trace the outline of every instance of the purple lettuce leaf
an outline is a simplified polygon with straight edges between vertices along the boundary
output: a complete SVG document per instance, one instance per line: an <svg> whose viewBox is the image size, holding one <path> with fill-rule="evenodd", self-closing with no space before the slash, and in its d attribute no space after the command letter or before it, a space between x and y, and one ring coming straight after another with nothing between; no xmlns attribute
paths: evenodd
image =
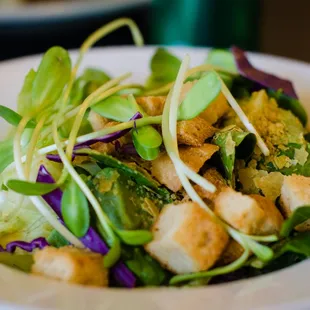
<svg viewBox="0 0 310 310"><path fill-rule="evenodd" d="M120 285L124 287L130 288L135 287L136 283L136 278L123 262L120 261L111 268L111 275L114 281ZM109 251L109 248L96 231L91 227L90 227L85 235L80 240L84 245L86 247L92 251L104 255ZM51 206L51 207L59 217L60 222L64 224L61 213L61 207L62 191L59 189L57 189L41 197ZM37 178L37 182L48 183L55 183L54 179L43 165L41 165L38 174Z"/></svg>
<svg viewBox="0 0 310 310"><path fill-rule="evenodd" d="M262 88L268 88L276 91L280 89L284 92L283 93L292 98L299 99L294 89L292 82L288 80L282 79L274 75L264 72L253 67L247 58L245 52L241 49L235 46L231 46L231 51L234 57L235 61L239 74L248 79L258 84Z"/></svg>

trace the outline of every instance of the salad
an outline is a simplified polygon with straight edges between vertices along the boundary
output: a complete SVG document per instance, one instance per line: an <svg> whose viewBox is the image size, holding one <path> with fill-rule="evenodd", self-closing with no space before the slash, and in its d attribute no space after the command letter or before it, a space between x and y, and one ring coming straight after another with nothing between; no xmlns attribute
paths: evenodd
<svg viewBox="0 0 310 310"><path fill-rule="evenodd" d="M0 263L29 273L71 283L107 287L192 286L210 285L264 274L299 262L310 256L310 153L309 135L305 128L307 117L291 82L259 70L252 66L243 50L237 47L226 50L212 49L203 64L190 68L190 56L179 59L164 48L158 48L150 61L151 72L144 85L125 82L131 72L114 78L99 68L86 68L83 72L79 70L84 56L95 43L118 28L128 25L137 46L143 45L143 38L135 23L131 19L122 18L105 25L90 36L82 45L76 63L72 64L68 51L57 46L51 48L44 54L38 69L31 69L26 76L18 97L17 112L0 105L0 116L13 126L6 139L0 143L1 200L0 207Z"/></svg>

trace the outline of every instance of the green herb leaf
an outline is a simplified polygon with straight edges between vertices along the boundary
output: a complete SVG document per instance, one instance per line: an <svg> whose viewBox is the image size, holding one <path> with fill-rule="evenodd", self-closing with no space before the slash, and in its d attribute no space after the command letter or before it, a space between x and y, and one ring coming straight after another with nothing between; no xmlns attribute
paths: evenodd
<svg viewBox="0 0 310 310"><path fill-rule="evenodd" d="M94 176L102 170L98 165L96 162L87 162L80 164L74 166L80 168L87 172L89 175Z"/></svg>
<svg viewBox="0 0 310 310"><path fill-rule="evenodd" d="M33 107L32 102L32 89L34 80L36 76L36 72L32 69L31 69L24 79L24 83L22 88L18 96L17 108L17 112L22 115L24 115L30 111L31 111Z"/></svg>
<svg viewBox="0 0 310 310"><path fill-rule="evenodd" d="M4 252L0 252L0 263L21 271L27 272L27 273L31 271L31 268L33 264L33 259L32 255L26 254L13 254Z"/></svg>
<svg viewBox="0 0 310 310"><path fill-rule="evenodd" d="M175 80L181 64L181 61L177 57L173 55L163 48L159 48L152 57L150 67L152 72L146 83L146 88L150 89L159 87L174 81Z"/></svg>
<svg viewBox="0 0 310 310"><path fill-rule="evenodd" d="M134 231L126 230L117 230L116 232L117 234L124 243L130 245L134 246L143 245L148 243L153 240L153 236L151 232L146 230L132 230Z"/></svg>
<svg viewBox="0 0 310 310"><path fill-rule="evenodd" d="M122 258L129 269L134 273L141 283L142 285L147 286L158 286L162 284L166 280L168 275L166 271L162 268L158 262L150 256L141 248L135 247L123 246Z"/></svg>
<svg viewBox="0 0 310 310"><path fill-rule="evenodd" d="M37 182L36 183L20 180L16 180L12 179L7 182L6 186L10 189L18 193L28 196L41 196L46 194L54 190L58 187L56 184L41 183Z"/></svg>
<svg viewBox="0 0 310 310"><path fill-rule="evenodd" d="M18 125L22 118L22 116L17 113L9 108L4 106L0 105L0 117L1 117L9 123L14 126L18 126ZM35 128L36 124L36 122L32 120L30 120L26 126L26 128Z"/></svg>
<svg viewBox="0 0 310 310"><path fill-rule="evenodd" d="M228 180L232 185L233 181L233 176L235 161L236 158L241 159L248 159L253 152L256 144L256 138L254 134L246 132L244 132L239 128L235 126L229 126L220 131L216 133L213 139L214 144L218 145L220 148L220 155L224 168Z"/></svg>
<svg viewBox="0 0 310 310"><path fill-rule="evenodd" d="M66 225L73 234L80 238L84 236L89 228L90 224L90 218L89 207L88 202L84 194L76 183L72 178L66 187L66 189L64 190L61 202L61 209L63 218Z"/></svg>
<svg viewBox="0 0 310 310"><path fill-rule="evenodd" d="M53 230L49 235L47 238L47 242L48 242L50 246L55 246L53 247L60 248L71 244L58 232L59 231Z"/></svg>
<svg viewBox="0 0 310 310"><path fill-rule="evenodd" d="M301 206L296 209L293 213L282 225L280 235L284 237L288 237L294 228L298 225L310 219L310 206Z"/></svg>
<svg viewBox="0 0 310 310"><path fill-rule="evenodd" d="M115 265L115 264L119 259L121 255L121 247L119 239L116 238L110 248L108 253L105 255L103 260L105 269L106 268L110 268Z"/></svg>
<svg viewBox="0 0 310 310"><path fill-rule="evenodd" d="M217 76L215 72L209 72L199 80L190 90L187 94L184 100L179 107L178 114L178 120L185 120L192 119L197 116L207 108L217 97L220 93L221 89L221 85L220 81Z"/></svg>
<svg viewBox="0 0 310 310"><path fill-rule="evenodd" d="M58 99L62 93L65 86L69 80L71 73L71 61L68 53L65 49L56 46L49 49L44 55L39 66L38 70L33 82L32 93L32 99L33 107L36 108L43 104L54 104Z"/></svg>
<svg viewBox="0 0 310 310"><path fill-rule="evenodd" d="M107 98L92 106L91 108L93 111L106 118L121 122L127 122L135 113L139 111L139 106L132 101L127 99L120 96L111 96Z"/></svg>

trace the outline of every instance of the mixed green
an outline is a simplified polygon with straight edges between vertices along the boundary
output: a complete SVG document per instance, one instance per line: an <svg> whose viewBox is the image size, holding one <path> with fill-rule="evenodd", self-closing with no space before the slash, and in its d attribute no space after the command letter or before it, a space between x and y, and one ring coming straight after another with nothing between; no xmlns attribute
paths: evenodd
<svg viewBox="0 0 310 310"><path fill-rule="evenodd" d="M189 55L182 60L161 47L156 50L150 62L151 73L144 85L125 83L131 72L115 78L98 68L87 68L79 74L84 54L101 38L122 26L129 26L137 46L143 45L143 39L135 23L128 19L119 19L100 28L82 44L77 62L73 66L68 51L58 46L50 48L44 55L38 68L30 70L19 93L16 112L4 106L0 106L0 116L13 126L7 138L0 143L1 200L0 205L0 263L31 273L38 253L52 247L62 250L70 248L83 249L83 254L97 253L101 255L102 269L109 270L109 286L125 287L183 285L193 286L224 282L263 274L301 261L310 256L310 238L307 221L310 217L310 144L306 130L307 116L290 82L258 70L251 65L243 51L236 47L226 50L211 50L202 65L189 69ZM297 182L300 190L290 188Z"/></svg>

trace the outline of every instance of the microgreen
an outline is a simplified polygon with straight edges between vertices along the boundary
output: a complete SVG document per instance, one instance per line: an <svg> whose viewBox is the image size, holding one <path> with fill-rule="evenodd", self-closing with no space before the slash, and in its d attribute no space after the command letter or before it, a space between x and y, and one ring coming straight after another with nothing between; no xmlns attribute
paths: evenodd
<svg viewBox="0 0 310 310"><path fill-rule="evenodd" d="M127 230L128 231L122 230L116 230L117 235L118 235L123 242L129 245L135 246L142 245L149 243L151 240L152 242L153 237L151 232L146 230L135 230L131 231Z"/></svg>
<svg viewBox="0 0 310 310"><path fill-rule="evenodd" d="M63 193L61 204L61 210L64 221L66 225L71 231L76 236L80 238L85 235L90 225L90 216L89 211L88 202L85 196L76 183L71 179L70 179Z"/></svg>
<svg viewBox="0 0 310 310"><path fill-rule="evenodd" d="M36 182L37 183L20 180L16 180L12 179L7 182L6 186L10 189L18 193L28 196L41 196L50 192L56 189L57 185L53 184L49 184Z"/></svg>
<svg viewBox="0 0 310 310"><path fill-rule="evenodd" d="M17 113L9 108L4 106L0 105L0 117L1 117L9 123L14 126L18 126L19 123L22 118L22 116ZM36 122L34 120L30 120L26 126L24 127L27 128L33 128L36 126Z"/></svg>

